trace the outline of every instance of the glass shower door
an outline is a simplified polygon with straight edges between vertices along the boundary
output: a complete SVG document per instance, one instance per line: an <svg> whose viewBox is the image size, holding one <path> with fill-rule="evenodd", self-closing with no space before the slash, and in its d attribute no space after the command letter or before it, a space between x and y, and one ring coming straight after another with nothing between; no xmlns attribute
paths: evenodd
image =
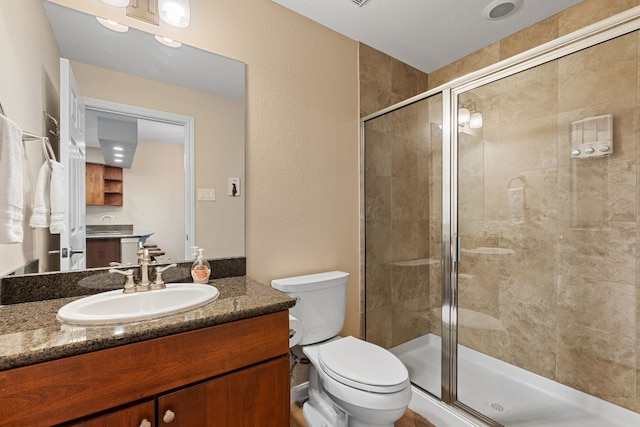
<svg viewBox="0 0 640 427"><path fill-rule="evenodd" d="M460 242L457 276L457 402L502 425L587 426L619 426L612 415L624 407L636 411L637 370L637 253L638 165L637 144L638 114L638 35L634 32L457 94L458 117L462 119L457 131L457 232ZM599 145L584 142L597 141L611 151L600 151Z"/></svg>
<svg viewBox="0 0 640 427"><path fill-rule="evenodd" d="M441 347L440 339L441 287L442 272L440 262L442 250L442 95L438 93L364 122L365 268L365 340L389 349L403 361L409 370L412 383L439 397L441 388L440 375Z"/></svg>

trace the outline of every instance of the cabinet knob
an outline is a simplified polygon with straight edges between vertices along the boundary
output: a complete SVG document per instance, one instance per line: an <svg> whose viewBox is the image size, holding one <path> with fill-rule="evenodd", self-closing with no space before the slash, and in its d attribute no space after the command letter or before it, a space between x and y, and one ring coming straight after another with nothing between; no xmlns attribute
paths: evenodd
<svg viewBox="0 0 640 427"><path fill-rule="evenodd" d="M147 419L143 419L139 427L152 427L152 425Z"/></svg>
<svg viewBox="0 0 640 427"><path fill-rule="evenodd" d="M170 410L166 410L165 414L164 412L163 421L166 423L171 423L175 418L175 414L174 412Z"/></svg>

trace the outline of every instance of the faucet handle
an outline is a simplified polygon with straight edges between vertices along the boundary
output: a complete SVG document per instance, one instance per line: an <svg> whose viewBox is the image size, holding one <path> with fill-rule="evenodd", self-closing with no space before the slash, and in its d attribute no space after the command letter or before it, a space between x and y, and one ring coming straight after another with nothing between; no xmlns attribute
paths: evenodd
<svg viewBox="0 0 640 427"><path fill-rule="evenodd" d="M133 277L133 271L132 269L124 270L125 271L111 268L113 269L108 269L109 273L115 273L125 275L126 279L123 292L128 293L135 292L135 285Z"/></svg>
<svg viewBox="0 0 640 427"><path fill-rule="evenodd" d="M161 267L162 266L158 266L154 269L156 269L156 275L155 280L153 284L151 284L151 289L153 290L158 289L162 289L166 288L166 286L162 277L162 273L168 269L176 266L178 265L174 263L169 265L168 265Z"/></svg>

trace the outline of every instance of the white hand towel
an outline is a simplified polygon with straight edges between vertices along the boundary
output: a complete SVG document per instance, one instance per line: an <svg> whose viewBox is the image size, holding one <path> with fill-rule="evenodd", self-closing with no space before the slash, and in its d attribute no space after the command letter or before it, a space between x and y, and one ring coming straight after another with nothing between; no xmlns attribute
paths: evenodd
<svg viewBox="0 0 640 427"><path fill-rule="evenodd" d="M52 170L51 174L50 193L51 214L50 227L50 234L59 234L66 230L65 223L64 181L64 166L58 162L54 161L51 161L51 166Z"/></svg>
<svg viewBox="0 0 640 427"><path fill-rule="evenodd" d="M517 222L523 222L525 218L525 211L524 207L525 201L524 187L517 187L508 189L508 193L509 205L511 220Z"/></svg>
<svg viewBox="0 0 640 427"><path fill-rule="evenodd" d="M51 166L47 160L41 167L38 176L32 208L32 214L29 223L31 227L38 228L45 228L49 227L50 203L50 199L49 190L50 186Z"/></svg>
<svg viewBox="0 0 640 427"><path fill-rule="evenodd" d="M0 115L0 243L18 243L23 241L23 230L22 226L23 216L23 175L22 160L23 156L22 139L22 131L18 125L7 117Z"/></svg>

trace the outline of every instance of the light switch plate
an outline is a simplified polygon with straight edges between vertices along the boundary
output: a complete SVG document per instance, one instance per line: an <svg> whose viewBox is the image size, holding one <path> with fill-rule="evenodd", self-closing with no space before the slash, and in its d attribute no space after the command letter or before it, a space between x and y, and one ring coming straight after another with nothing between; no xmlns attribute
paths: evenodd
<svg viewBox="0 0 640 427"><path fill-rule="evenodd" d="M207 188L198 188L197 192L198 200L199 201L215 201L215 189Z"/></svg>

